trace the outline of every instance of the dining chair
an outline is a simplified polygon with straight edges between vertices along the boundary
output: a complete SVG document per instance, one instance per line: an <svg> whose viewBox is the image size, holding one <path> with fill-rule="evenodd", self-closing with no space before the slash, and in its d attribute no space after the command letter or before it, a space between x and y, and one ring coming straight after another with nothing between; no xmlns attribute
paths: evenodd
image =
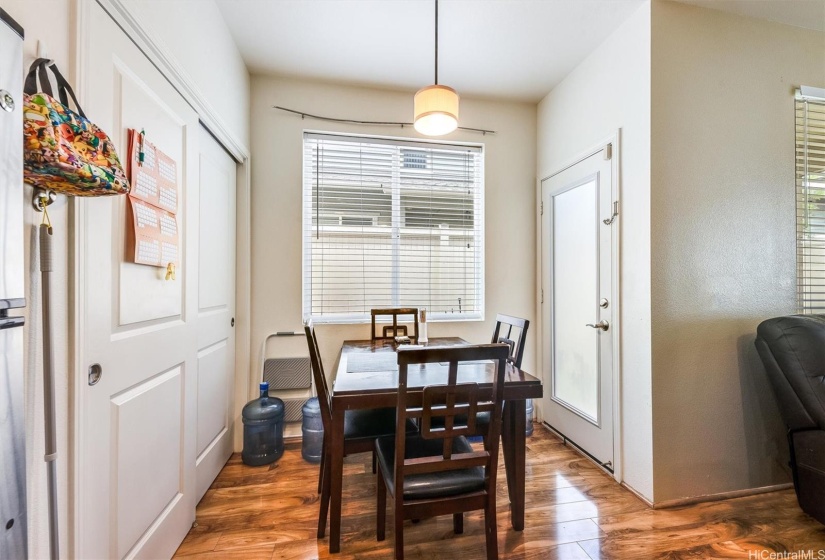
<svg viewBox="0 0 825 560"><path fill-rule="evenodd" d="M496 319L496 323L491 343L504 343L508 345L509 349L507 361L512 364L517 368L521 368L524 351L525 339L529 326L529 320L515 317L503 314L497 314ZM482 437L486 434L490 420L490 416L489 412L478 412L476 420L476 427ZM435 422L444 422L440 419L436 419Z"/></svg>
<svg viewBox="0 0 825 560"><path fill-rule="evenodd" d="M484 509L487 558L491 560L498 557L496 521L496 476L502 417L504 380L509 348L507 344L430 348L398 348L399 375L396 426L403 426L406 421L416 419L420 420L420 432L408 433L399 428L394 435L376 438L375 447L378 462L377 485L377 541L385 540L387 493L391 496L394 517L395 559L402 560L404 556L403 535L404 519L414 520L449 514L453 514L453 529L456 534L463 533L463 512ZM482 397L477 383L457 383L458 368L463 362L490 361L494 363L468 364L463 367L493 367L495 371L491 395ZM441 369L446 363L445 384L425 386L422 391L408 392L408 367L423 365ZM475 451L465 437L476 434L475 420L477 412L489 412L491 418L482 450ZM440 427L432 423L435 418L443 419Z"/></svg>
<svg viewBox="0 0 825 560"><path fill-rule="evenodd" d="M418 312L418 308L377 308L371 310L371 340L393 339L397 336L409 336L408 328L406 324L399 324L398 320L400 316L412 315L412 320L408 322L412 324L414 333L412 337L414 344L418 342L419 333ZM383 325L381 328L381 335L376 335L376 317L388 317L392 316L392 325Z"/></svg>
<svg viewBox="0 0 825 560"><path fill-rule="evenodd" d="M529 325L529 320L515 317L503 314L497 314L496 319L496 324L492 339L492 343L504 342L510 346L510 352L507 360L517 368L521 368L524 351L525 340ZM512 333L515 326L516 332Z"/></svg>
<svg viewBox="0 0 825 560"><path fill-rule="evenodd" d="M321 496L317 536L322 539L325 533L330 496L330 470L331 464L329 439L328 435L332 427L332 414L330 393L323 367L314 326L311 321L305 321L304 326L309 352L312 372L320 408L320 414L324 430L323 445L319 475L318 491ZM374 450L374 443L376 438L383 435L391 435L396 433L396 408L390 408L355 410L346 410L344 420L344 455L363 452L373 452L373 473L376 473L376 458ZM404 424L404 431L413 432L418 430L411 420Z"/></svg>

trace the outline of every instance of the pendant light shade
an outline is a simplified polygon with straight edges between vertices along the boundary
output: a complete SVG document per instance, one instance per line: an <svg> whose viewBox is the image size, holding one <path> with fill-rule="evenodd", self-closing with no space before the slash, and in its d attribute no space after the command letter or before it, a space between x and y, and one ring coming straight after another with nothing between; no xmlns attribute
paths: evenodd
<svg viewBox="0 0 825 560"><path fill-rule="evenodd" d="M419 133L430 136L440 136L454 131L458 127L459 109L459 96L455 90L449 87L441 85L432 85L419 90L414 96L414 127Z"/></svg>
<svg viewBox="0 0 825 560"><path fill-rule="evenodd" d="M434 85L428 86L421 89L414 96L414 129L420 133L429 136L439 136L447 134L458 128L459 107L459 96L455 90L449 87L438 84L438 0L435 0L435 76Z"/></svg>

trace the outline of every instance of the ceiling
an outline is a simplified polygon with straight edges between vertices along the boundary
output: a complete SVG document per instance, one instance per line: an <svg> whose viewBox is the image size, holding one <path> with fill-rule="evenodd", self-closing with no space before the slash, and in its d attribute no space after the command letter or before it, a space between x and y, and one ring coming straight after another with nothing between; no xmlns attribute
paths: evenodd
<svg viewBox="0 0 825 560"><path fill-rule="evenodd" d="M434 0L216 0L250 71L414 91L434 82ZM540 100L642 4L642 0L439 0L439 82L457 89L461 95L535 102Z"/></svg>
<svg viewBox="0 0 825 560"><path fill-rule="evenodd" d="M272 74L394 89L415 90L432 83L434 71L434 0L216 0L219 7L251 73ZM541 99L641 5L644 0L440 0L439 82L457 89L461 95L535 102ZM825 31L825 0L677 0L685 3Z"/></svg>

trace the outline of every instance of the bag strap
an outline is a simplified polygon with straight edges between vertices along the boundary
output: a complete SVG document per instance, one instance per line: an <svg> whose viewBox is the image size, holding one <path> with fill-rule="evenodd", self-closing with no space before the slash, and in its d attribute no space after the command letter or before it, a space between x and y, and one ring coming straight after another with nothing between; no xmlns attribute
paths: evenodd
<svg viewBox="0 0 825 560"><path fill-rule="evenodd" d="M87 118L81 106L78 101L73 89L67 80L63 76L57 67L53 62L49 67L57 79L59 94L61 103L68 106L68 99L66 95L68 93L75 105L79 114L84 118Z"/></svg>
<svg viewBox="0 0 825 560"><path fill-rule="evenodd" d="M53 96L51 85L46 70L46 65L50 60L43 58L37 58L32 64L25 80L24 87L24 93L28 95L32 95L38 92L37 81L37 77L39 73L42 91L48 95Z"/></svg>
<svg viewBox="0 0 825 560"><path fill-rule="evenodd" d="M54 97L54 95L48 75L47 68L51 70L56 80L59 100L63 105L68 106L68 100L70 96L78 112L83 118L87 118L77 99L72 87L59 70L54 62L44 58L38 58L32 64L24 85L24 93L31 95L37 93L37 77L39 76L41 89L44 94Z"/></svg>

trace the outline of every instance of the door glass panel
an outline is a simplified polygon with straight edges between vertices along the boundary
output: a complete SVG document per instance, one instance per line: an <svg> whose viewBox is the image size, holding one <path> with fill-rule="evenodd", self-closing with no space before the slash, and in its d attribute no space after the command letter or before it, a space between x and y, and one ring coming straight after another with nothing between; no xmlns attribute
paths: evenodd
<svg viewBox="0 0 825 560"><path fill-rule="evenodd" d="M590 421L598 422L599 398L599 330L585 325L598 322L598 280L597 193L598 185L595 177L586 182L553 197L552 218L554 285L553 331L554 335L553 397Z"/></svg>

